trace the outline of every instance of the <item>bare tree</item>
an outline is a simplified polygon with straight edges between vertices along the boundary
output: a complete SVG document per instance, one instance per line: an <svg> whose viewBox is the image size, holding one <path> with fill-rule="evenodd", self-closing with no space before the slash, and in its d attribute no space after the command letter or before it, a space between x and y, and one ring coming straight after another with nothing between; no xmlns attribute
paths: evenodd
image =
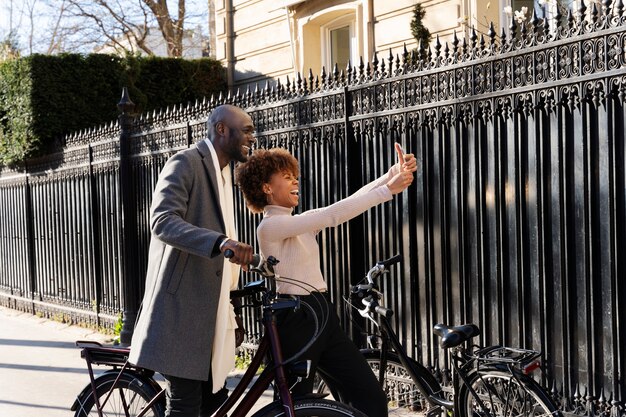
<svg viewBox="0 0 626 417"><path fill-rule="evenodd" d="M65 48L76 49L77 42L81 44L83 48L93 49L107 45L119 52L124 52L133 54L142 51L148 54L153 54L153 50L146 43L147 36L151 22L151 14L141 0L126 1L124 5L117 1L99 0L86 1L82 0L56 0L58 1L67 2L67 15L59 27L58 36L66 43Z"/></svg>
<svg viewBox="0 0 626 417"><path fill-rule="evenodd" d="M7 33L0 33L0 38L12 35L11 41L29 54L37 52L49 54L67 52L79 52L86 53L99 50L114 51L120 54L166 54L173 57L183 56L184 48L183 41L193 32L197 48L203 48L204 33L208 28L208 6L206 0L9 0L5 0L1 6L9 17L9 27ZM189 24L193 29L185 29Z"/></svg>
<svg viewBox="0 0 626 417"><path fill-rule="evenodd" d="M155 45L150 44L148 36L151 30L158 30L161 34L167 49L167 55L173 57L180 57L183 53L183 41L185 33L185 25L188 15L186 5L186 0L168 1L174 5L175 12L171 14L167 0L55 0L67 2L70 21L76 22L84 21L90 24L64 24L65 30L80 28L80 40L85 43L102 45L102 38L106 39L108 45L120 52L154 54ZM197 13L206 15L207 9L197 11ZM77 39L76 33L72 39Z"/></svg>
<svg viewBox="0 0 626 417"><path fill-rule="evenodd" d="M185 0L179 0L177 17L175 20L170 16L167 4L167 0L142 0L152 11L157 20L160 29L167 44L168 56L177 57L182 57L185 16Z"/></svg>

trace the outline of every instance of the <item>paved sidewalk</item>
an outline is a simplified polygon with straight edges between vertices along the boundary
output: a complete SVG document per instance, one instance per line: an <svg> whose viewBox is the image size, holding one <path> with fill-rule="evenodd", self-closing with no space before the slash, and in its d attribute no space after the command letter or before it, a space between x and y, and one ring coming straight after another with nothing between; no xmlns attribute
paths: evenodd
<svg viewBox="0 0 626 417"><path fill-rule="evenodd" d="M86 365L74 343L78 339L94 340L104 343L111 343L111 337L83 328L66 325L0 306L0 417L31 417L35 416L56 417L69 417L73 415L70 408L76 396L89 381ZM267 392L255 410L271 401L271 394ZM230 388L236 384L238 375L235 371L227 382Z"/></svg>

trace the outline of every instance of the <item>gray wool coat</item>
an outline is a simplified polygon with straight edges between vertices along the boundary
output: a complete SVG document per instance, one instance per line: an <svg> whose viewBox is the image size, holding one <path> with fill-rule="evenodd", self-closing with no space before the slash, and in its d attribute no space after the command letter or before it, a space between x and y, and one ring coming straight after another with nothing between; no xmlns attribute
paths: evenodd
<svg viewBox="0 0 626 417"><path fill-rule="evenodd" d="M192 148L179 152L168 160L161 172L153 196L150 219L151 234L145 292L131 342L130 362L161 373L194 380L208 380L209 376L215 325L224 261L218 250L216 257L214 250L216 242L225 232L224 220L221 211L214 164L208 146L204 141L200 141Z"/></svg>

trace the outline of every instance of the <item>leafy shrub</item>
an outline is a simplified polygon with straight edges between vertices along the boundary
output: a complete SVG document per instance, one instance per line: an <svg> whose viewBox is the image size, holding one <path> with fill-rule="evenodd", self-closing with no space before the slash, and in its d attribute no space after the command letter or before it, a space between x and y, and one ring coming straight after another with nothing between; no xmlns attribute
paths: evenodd
<svg viewBox="0 0 626 417"><path fill-rule="evenodd" d="M218 61L208 59L184 60L175 58L141 57L131 57L121 58L113 55L95 54L88 55L68 54L53 56L36 54L27 57L8 60L0 63L0 166L17 164L28 158L53 152L59 146L59 139L66 134L116 120L118 113L117 105L121 95L122 87L126 86L138 112L144 112L193 101L226 90L225 71Z"/></svg>

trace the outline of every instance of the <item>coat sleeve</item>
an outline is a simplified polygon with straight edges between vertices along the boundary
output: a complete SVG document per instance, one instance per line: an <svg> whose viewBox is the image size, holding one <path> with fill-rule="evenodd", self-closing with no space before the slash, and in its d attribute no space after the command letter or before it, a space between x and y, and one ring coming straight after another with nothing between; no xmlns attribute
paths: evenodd
<svg viewBox="0 0 626 417"><path fill-rule="evenodd" d="M218 239L224 234L221 230L211 230L197 226L187 221L190 197L194 187L204 186L197 179L198 175L205 175L202 166L198 164L194 164L189 155L183 152L179 152L168 160L162 171L154 191L151 212L150 224L153 237L181 250L195 255L207 257L214 255L213 249Z"/></svg>

